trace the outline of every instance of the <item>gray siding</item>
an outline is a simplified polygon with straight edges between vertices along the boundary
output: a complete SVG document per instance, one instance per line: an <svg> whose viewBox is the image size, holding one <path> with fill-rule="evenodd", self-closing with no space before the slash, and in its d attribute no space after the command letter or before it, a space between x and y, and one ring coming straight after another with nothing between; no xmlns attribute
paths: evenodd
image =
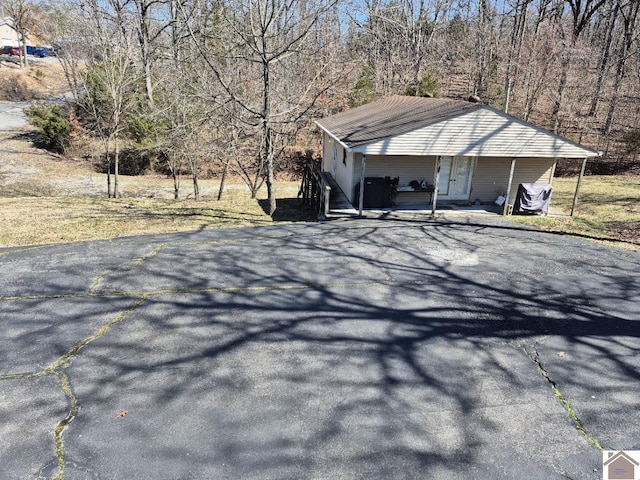
<svg viewBox="0 0 640 480"><path fill-rule="evenodd" d="M496 200L498 195L505 193L508 183L511 162L511 158L491 158L483 157L477 159L476 169L472 181L470 200L478 198L485 202ZM512 183L512 187L509 197L515 197L519 183L551 183L555 163L555 159L545 158L529 158L527 159L517 159Z"/></svg>
<svg viewBox="0 0 640 480"><path fill-rule="evenodd" d="M322 141L322 170L326 172L331 172L332 152L332 140L330 136L324 131Z"/></svg>
<svg viewBox="0 0 640 480"><path fill-rule="evenodd" d="M435 168L436 158L432 156L416 157L367 155L365 177L400 177L399 184L404 186L413 180L420 181L424 180L431 184L435 182ZM471 186L470 200L479 199L484 202L492 202L501 194L505 193L508 183L511 162L511 158L481 157L476 160ZM510 197L515 197L519 183L551 183L556 159L546 158L519 158L516 162ZM360 180L362 154L348 154L348 158L354 157L354 164L350 183L339 182L349 199L354 203L354 187ZM410 193L399 193L395 203L399 206L406 205L427 204L430 196L426 193L412 192Z"/></svg>
<svg viewBox="0 0 640 480"><path fill-rule="evenodd" d="M389 156L367 155L365 177L384 177L388 176L392 178L399 177L399 185L407 185L410 181L415 180L420 181L424 180L432 184L434 180L435 166L435 157L431 156L408 157L404 156ZM352 188L360 181L361 164L362 156L357 153L355 164Z"/></svg>

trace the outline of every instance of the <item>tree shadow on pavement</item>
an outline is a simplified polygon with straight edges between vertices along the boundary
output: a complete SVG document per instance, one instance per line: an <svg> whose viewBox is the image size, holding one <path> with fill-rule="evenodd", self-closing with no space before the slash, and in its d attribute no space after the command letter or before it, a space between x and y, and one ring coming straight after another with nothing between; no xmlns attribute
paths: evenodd
<svg viewBox="0 0 640 480"><path fill-rule="evenodd" d="M313 222L317 220L317 216L314 212L310 205L303 203L301 199L295 198L277 198L277 209L272 217L273 221L280 222ZM259 200L259 205L268 216L269 212L269 201L265 199L266 200Z"/></svg>
<svg viewBox="0 0 640 480"><path fill-rule="evenodd" d="M93 291L97 299L146 297L122 322L73 358L67 371L80 407L66 440L66 453L73 462L90 464L108 478L341 478L513 478L524 464L528 478L550 478L562 472L580 479L594 468L593 459L571 463L572 459L594 449L580 435L539 369L573 393L577 412L585 403L580 385L588 384L595 396L608 393L607 419L624 417L635 426L638 388L637 340L640 336L639 256L572 239L479 223L378 221L364 220L212 231L164 236L162 244L130 239L109 244L123 258L109 263L95 251L90 264L105 266ZM65 273L90 285L84 257ZM622 431L596 430L601 439L613 444L634 428ZM40 310L56 312L66 299L42 298ZM115 417L120 409L130 412L124 420ZM51 294L61 278L52 274ZM566 356L555 355L560 340Z"/></svg>

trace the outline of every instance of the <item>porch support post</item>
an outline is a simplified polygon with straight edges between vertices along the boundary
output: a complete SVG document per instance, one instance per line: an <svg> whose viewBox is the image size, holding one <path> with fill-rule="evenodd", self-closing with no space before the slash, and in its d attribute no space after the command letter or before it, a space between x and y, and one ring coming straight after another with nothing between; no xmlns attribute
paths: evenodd
<svg viewBox="0 0 640 480"><path fill-rule="evenodd" d="M584 158L582 162L581 170L578 179L574 196L570 215L571 215L572 218L574 216L574 212L577 204L579 194L579 190L581 185L582 179L584 175L585 170L587 161L587 158Z"/></svg>
<svg viewBox="0 0 640 480"><path fill-rule="evenodd" d="M509 211L509 195L511 190L513 179L516 163L516 158L512 156L508 183L507 190L505 196L505 200L503 208L503 216L507 215Z"/></svg>
<svg viewBox="0 0 640 480"><path fill-rule="evenodd" d="M436 161L436 171L433 195L432 198L432 213L431 211L432 216L435 215L437 203L438 187L440 175L441 165L441 156L437 156Z"/></svg>
<svg viewBox="0 0 640 480"><path fill-rule="evenodd" d="M361 172L360 178L359 201L359 216L363 215L364 190L364 182L366 166L366 154L362 153Z"/></svg>

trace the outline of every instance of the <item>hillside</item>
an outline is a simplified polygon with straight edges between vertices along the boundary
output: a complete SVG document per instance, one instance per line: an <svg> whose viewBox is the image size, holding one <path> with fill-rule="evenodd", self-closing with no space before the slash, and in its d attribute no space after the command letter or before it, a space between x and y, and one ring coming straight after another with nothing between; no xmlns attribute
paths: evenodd
<svg viewBox="0 0 640 480"><path fill-rule="evenodd" d="M45 59L30 59L30 67L23 69L5 59L0 61L0 84L2 88L0 92L0 101L25 101L46 98L54 95L58 95L68 90L62 66L53 58Z"/></svg>

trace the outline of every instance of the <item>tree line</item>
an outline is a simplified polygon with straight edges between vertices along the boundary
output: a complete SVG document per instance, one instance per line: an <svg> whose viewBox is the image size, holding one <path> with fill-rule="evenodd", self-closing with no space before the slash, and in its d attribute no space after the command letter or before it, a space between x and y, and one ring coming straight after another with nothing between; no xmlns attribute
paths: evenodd
<svg viewBox="0 0 640 480"><path fill-rule="evenodd" d="M107 167L109 195L117 197L123 149L154 156L173 179L176 199L184 173L188 173L197 199L202 165L214 163L222 179L220 195L228 172L241 176L254 196L264 184L267 189L271 214L275 211L274 177L282 161L295 150L304 152L319 147L312 120L392 94L445 96L456 98L479 97L482 102L604 152L607 161L619 164L635 159L640 146L640 73L638 0L325 0L61 0L46 4L22 0L4 0L4 12L15 17L17 28L36 31L55 46L74 98L76 119L86 133L100 142Z"/></svg>

